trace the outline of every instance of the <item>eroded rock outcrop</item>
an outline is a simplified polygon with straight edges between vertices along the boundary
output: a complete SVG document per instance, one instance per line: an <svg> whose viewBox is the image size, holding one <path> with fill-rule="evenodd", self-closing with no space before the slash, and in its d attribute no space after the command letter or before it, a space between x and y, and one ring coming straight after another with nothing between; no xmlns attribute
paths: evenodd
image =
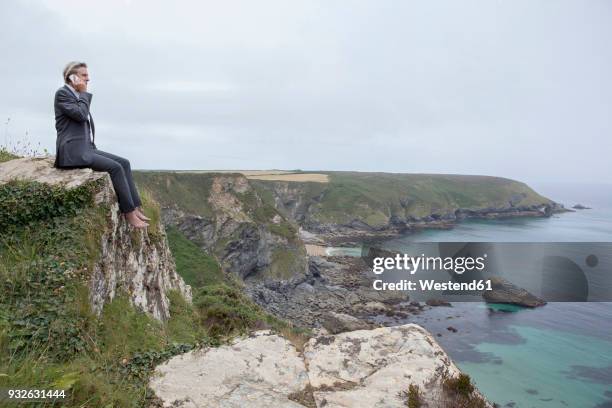
<svg viewBox="0 0 612 408"><path fill-rule="evenodd" d="M458 377L460 371L427 331L417 325L410 324L402 326L353 331L340 334L314 337L305 344L303 353L299 353L289 341L268 331L260 331L248 337L234 340L230 345L190 352L173 358L157 367L156 373L149 385L165 407L243 407L247 408L272 407L332 407L336 408L379 407L403 407L407 405L406 393L411 385L420 387L422 407L433 407L445 398L444 379ZM491 407L483 398L481 407ZM476 389L473 398L482 398Z"/></svg>
<svg viewBox="0 0 612 408"><path fill-rule="evenodd" d="M53 157L25 158L13 160L0 164L0 184L13 180L30 180L71 189L90 183L98 183L95 193L94 205L105 209L105 224L99 232L100 249L98 258L94 262L89 278L90 300L92 308L96 313L100 313L105 303L113 299L119 291L126 292L134 305L158 319L166 319L169 315L169 303L167 292L172 289L179 290L186 299L191 300L191 289L176 272L175 263L168 247L164 228L161 223L152 224L145 230L132 229L120 213L115 193L109 175L104 172L95 172L90 169L57 169L53 167Z"/></svg>
<svg viewBox="0 0 612 408"><path fill-rule="evenodd" d="M504 279L500 277L492 277L490 278L492 290L483 292L483 297L487 303L495 303L512 304L520 306L533 308L545 305L547 302L540 298Z"/></svg>
<svg viewBox="0 0 612 408"><path fill-rule="evenodd" d="M296 226L290 222L269 203L263 199L242 174L211 173L191 174L175 173L135 172L135 178L138 184L147 187L161 204L163 224L176 228L190 240L216 259L225 271L245 280L272 280L283 281L302 276L307 272L307 260L305 248L299 238Z"/></svg>

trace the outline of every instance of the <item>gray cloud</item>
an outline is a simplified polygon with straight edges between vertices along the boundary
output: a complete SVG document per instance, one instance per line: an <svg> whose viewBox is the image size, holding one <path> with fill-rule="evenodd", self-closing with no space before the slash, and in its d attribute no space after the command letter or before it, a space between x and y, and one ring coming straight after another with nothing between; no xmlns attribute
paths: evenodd
<svg viewBox="0 0 612 408"><path fill-rule="evenodd" d="M53 151L55 140L52 104L54 90L61 85L61 71L67 60L80 59L89 62L98 148L129 157L135 168L217 169L296 168L310 169L487 174L530 180L612 181L610 169L612 92L611 5L605 1L457 1L317 2L248 1L175 3L115 0L90 4L67 1L29 2L4 2L0 5L1 75L0 118L12 117L7 131L15 138L27 130L31 138Z"/></svg>

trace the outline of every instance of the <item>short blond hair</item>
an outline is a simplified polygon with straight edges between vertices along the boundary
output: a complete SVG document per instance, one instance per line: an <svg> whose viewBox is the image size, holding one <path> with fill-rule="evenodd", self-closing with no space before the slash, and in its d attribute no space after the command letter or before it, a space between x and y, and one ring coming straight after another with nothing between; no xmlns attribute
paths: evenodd
<svg viewBox="0 0 612 408"><path fill-rule="evenodd" d="M81 67L87 68L87 66L85 62L74 61L70 61L65 67L63 71L63 74L64 82L67 83L70 81L68 79L70 75L75 74L79 68L83 68Z"/></svg>

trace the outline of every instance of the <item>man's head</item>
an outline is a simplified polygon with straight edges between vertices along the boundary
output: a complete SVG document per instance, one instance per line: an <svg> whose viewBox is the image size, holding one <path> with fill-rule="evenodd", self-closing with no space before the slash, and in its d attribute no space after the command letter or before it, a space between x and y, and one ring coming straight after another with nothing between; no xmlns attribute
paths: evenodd
<svg viewBox="0 0 612 408"><path fill-rule="evenodd" d="M88 72L86 63L76 61L72 61L66 65L63 71L63 77L66 84L69 84L74 87L75 83L70 79L71 75L75 75L81 80L78 82L83 82L86 86L89 80Z"/></svg>

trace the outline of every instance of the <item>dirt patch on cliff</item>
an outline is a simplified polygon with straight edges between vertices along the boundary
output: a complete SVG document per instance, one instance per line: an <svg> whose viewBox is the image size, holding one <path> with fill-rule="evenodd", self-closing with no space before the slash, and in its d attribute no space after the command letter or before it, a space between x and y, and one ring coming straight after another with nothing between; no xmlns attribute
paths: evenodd
<svg viewBox="0 0 612 408"><path fill-rule="evenodd" d="M280 181L309 182L329 183L329 176L325 174L311 173L300 173L298 174L244 174L249 179Z"/></svg>
<svg viewBox="0 0 612 408"><path fill-rule="evenodd" d="M321 256L323 257L328 255L327 252L327 248L324 246L309 244L305 244L306 251L309 256Z"/></svg>

